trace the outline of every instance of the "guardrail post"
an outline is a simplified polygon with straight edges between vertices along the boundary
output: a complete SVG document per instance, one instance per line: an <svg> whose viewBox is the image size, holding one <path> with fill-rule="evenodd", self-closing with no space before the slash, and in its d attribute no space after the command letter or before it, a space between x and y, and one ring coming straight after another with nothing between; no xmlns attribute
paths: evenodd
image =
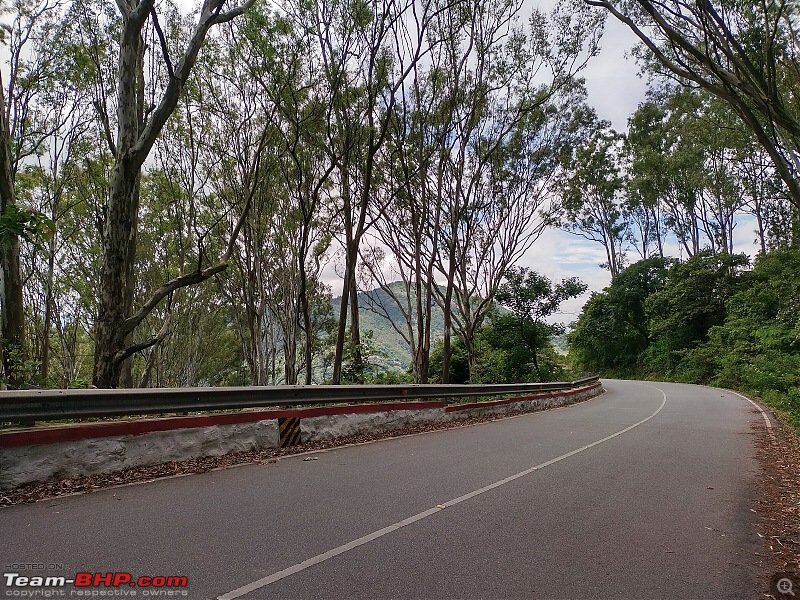
<svg viewBox="0 0 800 600"><path fill-rule="evenodd" d="M300 418L278 418L278 422L280 442L280 447L287 447L299 445L301 442Z"/></svg>

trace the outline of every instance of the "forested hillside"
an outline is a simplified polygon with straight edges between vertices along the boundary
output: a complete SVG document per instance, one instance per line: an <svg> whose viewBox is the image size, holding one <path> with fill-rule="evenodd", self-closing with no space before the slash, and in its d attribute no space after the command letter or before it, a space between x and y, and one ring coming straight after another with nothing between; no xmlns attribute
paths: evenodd
<svg viewBox="0 0 800 600"><path fill-rule="evenodd" d="M370 335L366 342L369 361L380 370L390 370L404 372L411 366L411 358L407 341L408 333L401 306L408 302L402 283L397 282L387 285L389 291L379 288L358 293L359 319L364 335ZM435 303L431 311L431 321L430 334L432 340L441 339L444 331L443 312ZM340 298L336 297L332 303L335 315L340 307Z"/></svg>
<svg viewBox="0 0 800 600"><path fill-rule="evenodd" d="M573 358L581 367L613 376L675 380L683 382L709 384L746 391L761 397L774 407L785 412L796 427L800 428L800 249L783 249L770 252L757 258L751 270L745 256L701 252L684 261L654 258L638 262L621 272L603 292L592 296L568 338Z"/></svg>
<svg viewBox="0 0 800 600"><path fill-rule="evenodd" d="M550 227L595 243L613 283L589 302L571 338L577 368L724 382L795 398L796 288L780 287L800 240L800 67L797 24L793 3L697 3L564 0L540 9L520 0L320 0L279 2L207 0L195 8L162 0L16 0L3 15L4 62L0 118L2 387L258 385L379 381L383 370L409 366L405 377L416 382L543 380L571 374L549 341L564 329L550 322L559 305L587 288L574 274L555 282L537 273L537 241ZM624 22L642 42L633 52L650 91L623 131L615 131L588 103L583 75L599 52L606 17ZM626 316L602 317L615 305L619 288ZM369 298L384 320L363 312ZM399 339L382 335L389 320ZM331 264L340 276L331 289Z"/></svg>

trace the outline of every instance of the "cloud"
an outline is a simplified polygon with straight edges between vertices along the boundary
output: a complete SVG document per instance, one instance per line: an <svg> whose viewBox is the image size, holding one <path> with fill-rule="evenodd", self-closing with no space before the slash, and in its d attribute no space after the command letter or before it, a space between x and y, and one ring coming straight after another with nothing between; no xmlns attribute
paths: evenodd
<svg viewBox="0 0 800 600"><path fill-rule="evenodd" d="M637 42L636 36L623 24L610 16L606 22L605 32L601 42L601 53L591 60L584 74L588 95L588 101L596 110L600 118L608 120L617 131L627 131L627 120L645 98L647 86L645 79L638 76L638 68L633 58L626 58L626 54Z"/></svg>

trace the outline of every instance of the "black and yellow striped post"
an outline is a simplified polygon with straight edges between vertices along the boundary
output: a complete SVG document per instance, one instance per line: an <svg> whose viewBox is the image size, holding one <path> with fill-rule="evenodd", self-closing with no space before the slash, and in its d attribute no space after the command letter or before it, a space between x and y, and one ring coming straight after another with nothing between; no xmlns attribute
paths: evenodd
<svg viewBox="0 0 800 600"><path fill-rule="evenodd" d="M300 418L279 418L278 421L280 441L280 447L286 447L298 445L301 443Z"/></svg>

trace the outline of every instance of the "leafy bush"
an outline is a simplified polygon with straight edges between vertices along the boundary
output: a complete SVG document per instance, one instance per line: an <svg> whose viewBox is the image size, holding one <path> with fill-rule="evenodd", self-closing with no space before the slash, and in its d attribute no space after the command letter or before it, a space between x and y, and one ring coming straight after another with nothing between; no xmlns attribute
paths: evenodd
<svg viewBox="0 0 800 600"><path fill-rule="evenodd" d="M800 250L790 249L770 253L758 258L752 270L742 271L746 263L744 257L700 253L688 260L657 270L641 261L620 274L602 294L596 294L588 302L568 338L571 355L579 367L599 370L603 375L630 376L694 383L708 383L756 395L781 412L800 431Z"/></svg>

